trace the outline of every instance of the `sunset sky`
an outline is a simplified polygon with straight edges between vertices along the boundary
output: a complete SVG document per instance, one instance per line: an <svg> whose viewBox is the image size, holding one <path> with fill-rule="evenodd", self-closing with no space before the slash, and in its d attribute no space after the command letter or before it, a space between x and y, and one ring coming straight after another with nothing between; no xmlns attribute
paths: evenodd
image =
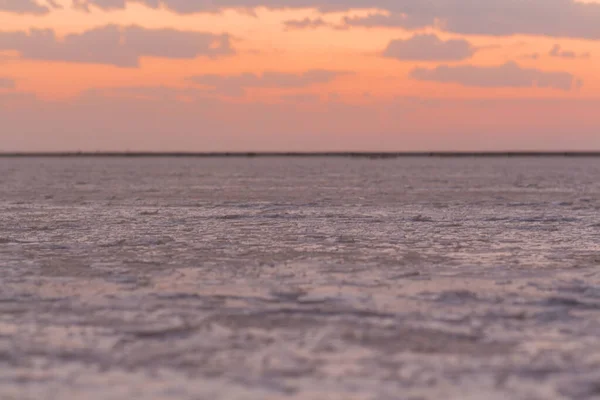
<svg viewBox="0 0 600 400"><path fill-rule="evenodd" d="M270 151L361 150L368 151L475 150L600 150L600 2L567 0L81 0L0 0L0 151L115 150L194 151Z"/></svg>

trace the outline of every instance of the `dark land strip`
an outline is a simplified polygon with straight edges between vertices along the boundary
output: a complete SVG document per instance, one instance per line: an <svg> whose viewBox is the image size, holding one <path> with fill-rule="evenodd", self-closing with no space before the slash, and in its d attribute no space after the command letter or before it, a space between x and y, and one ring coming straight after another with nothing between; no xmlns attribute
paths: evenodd
<svg viewBox="0 0 600 400"><path fill-rule="evenodd" d="M466 158L470 157L493 158L532 157L600 157L600 151L591 151L587 152L575 151L547 152L527 151L506 151L502 152L10 152L0 153L0 158L86 158L90 157L99 158L273 158L282 157L305 158L317 158L321 157L346 158L387 159L404 158Z"/></svg>

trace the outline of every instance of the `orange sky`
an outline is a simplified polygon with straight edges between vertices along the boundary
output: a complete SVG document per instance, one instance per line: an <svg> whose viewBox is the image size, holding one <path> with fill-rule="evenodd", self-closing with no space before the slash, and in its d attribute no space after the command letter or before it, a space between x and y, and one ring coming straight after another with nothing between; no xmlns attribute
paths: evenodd
<svg viewBox="0 0 600 400"><path fill-rule="evenodd" d="M344 26L345 17L359 19L375 14L394 16L395 9L350 9L330 13L311 8L279 10L262 7L250 10L229 8L216 13L204 12L178 14L167 9L169 2L156 10L133 1L123 10L103 10L93 5L88 13L74 8L70 0L59 0L62 7L43 14L0 10L0 120L5 119L0 135L5 150L120 150L124 149L179 150L264 150L366 150L555 149L569 147L600 149L600 118L594 108L600 101L600 38L586 14L576 14L553 34L552 23L530 19L532 28L520 26L505 34L483 31L473 35L453 27L471 14L467 8L449 14L447 22L417 28ZM100 140L101 133L86 129L101 117L112 116L115 107L136 112L114 114L106 137ZM196 36L164 36L164 28L214 37L210 45L195 45ZM323 26L301 29L287 29L286 21L302 21L308 17ZM123 37L113 44L103 28L109 25L121 30ZM52 29L56 38L36 39L35 29ZM219 50L221 34L229 35L229 48L221 54L211 52ZM385 52L393 40L403 41L399 51L391 56ZM287 129L284 114L291 123L301 121L302 129ZM153 125L144 124L144 111L153 113ZM123 60L139 60L139 65L125 65ZM578 24L590 23L591 29L578 29ZM133 26L140 28L135 34L126 29ZM205 124L209 129L198 130L196 124ZM308 2L326 6L330 1ZM444 15L431 14L443 22ZM262 131L277 131L277 137Z"/></svg>

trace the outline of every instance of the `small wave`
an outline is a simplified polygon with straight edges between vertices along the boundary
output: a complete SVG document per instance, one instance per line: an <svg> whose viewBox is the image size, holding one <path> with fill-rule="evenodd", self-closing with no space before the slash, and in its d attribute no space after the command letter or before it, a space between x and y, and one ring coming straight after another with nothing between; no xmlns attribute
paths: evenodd
<svg viewBox="0 0 600 400"><path fill-rule="evenodd" d="M135 245L140 246L147 246L164 245L170 243L175 242L175 239L169 236L162 236L164 237L147 238L143 240L141 240L135 243Z"/></svg>
<svg viewBox="0 0 600 400"><path fill-rule="evenodd" d="M124 245L125 245L126 241L125 239L121 239L113 242L105 243L100 244L99 246L105 248L116 247L120 247Z"/></svg>
<svg viewBox="0 0 600 400"><path fill-rule="evenodd" d="M494 354L503 354L510 350L514 345L508 342L486 342L476 335L465 334L425 328L418 328L398 327L392 330L364 330L360 331L348 330L342 334L342 339L361 346L374 348L387 353L409 352L413 353L444 354L467 354L475 356L488 356Z"/></svg>
<svg viewBox="0 0 600 400"><path fill-rule="evenodd" d="M216 217L217 220L237 220L249 218L253 217L253 216L245 214L227 214L225 215L221 215Z"/></svg>
<svg viewBox="0 0 600 400"><path fill-rule="evenodd" d="M461 223L448 223L446 224L439 224L440 228L458 228L463 226L463 224Z"/></svg>
<svg viewBox="0 0 600 400"><path fill-rule="evenodd" d="M528 222L535 223L539 222L544 223L570 223L579 221L579 219L571 217L546 217L541 216L537 217L528 217L514 218L509 220L512 222Z"/></svg>
<svg viewBox="0 0 600 400"><path fill-rule="evenodd" d="M402 255L401 261L403 265L404 264L419 263L423 261L424 259L422 255L418 252L414 251L408 251Z"/></svg>
<svg viewBox="0 0 600 400"><path fill-rule="evenodd" d="M418 215L411 218L410 220L414 222L433 222L433 219L429 217L418 214Z"/></svg>
<svg viewBox="0 0 600 400"><path fill-rule="evenodd" d="M546 305L564 307L586 309L600 309L600 304L596 303L592 303L581 301L575 298L565 297L548 297L544 302Z"/></svg>
<svg viewBox="0 0 600 400"><path fill-rule="evenodd" d="M169 236L164 236L162 237L157 237L141 238L135 241L129 241L125 239L121 239L111 242L100 244L99 246L104 248L121 247L129 247L127 246L135 247L158 246L167 244L171 243L175 241L175 239Z"/></svg>
<svg viewBox="0 0 600 400"><path fill-rule="evenodd" d="M436 301L444 303L461 303L469 301L474 301L479 299L476 293L466 290L459 290L455 291L449 291L443 292L436 297Z"/></svg>
<svg viewBox="0 0 600 400"><path fill-rule="evenodd" d="M422 273L418 271L408 271L403 273L392 276L387 279L392 280L399 280L412 278L417 277L421 277Z"/></svg>
<svg viewBox="0 0 600 400"><path fill-rule="evenodd" d="M152 216L157 215L159 214L159 210L155 210L153 211L143 211L139 213L139 215L144 216Z"/></svg>
<svg viewBox="0 0 600 400"><path fill-rule="evenodd" d="M491 217L483 219L484 222L497 222L504 221L508 221L511 219L508 217Z"/></svg>
<svg viewBox="0 0 600 400"><path fill-rule="evenodd" d="M565 201L564 202L560 202L556 203L556 205L560 206L569 207L567 206L571 206L575 203L571 202Z"/></svg>
<svg viewBox="0 0 600 400"><path fill-rule="evenodd" d="M22 243L22 242L12 238L6 237L0 237L0 244L20 243Z"/></svg>
<svg viewBox="0 0 600 400"><path fill-rule="evenodd" d="M573 294L580 295L586 298L591 298L596 299L600 298L600 287L596 286L590 286L583 284L577 284L570 286L561 286L557 287L557 291Z"/></svg>
<svg viewBox="0 0 600 400"><path fill-rule="evenodd" d="M506 204L507 207L533 207L544 206L545 204L546 203L540 202L533 202L529 203L525 202L511 202Z"/></svg>
<svg viewBox="0 0 600 400"><path fill-rule="evenodd" d="M356 241L355 237L347 236L341 235L343 236L339 236L335 239L336 243L346 244L349 243L355 243Z"/></svg>
<svg viewBox="0 0 600 400"><path fill-rule="evenodd" d="M269 214L262 214L259 216L260 218L271 219L298 219L299 217L300 216L283 213L271 213Z"/></svg>
<svg viewBox="0 0 600 400"><path fill-rule="evenodd" d="M124 331L125 334L131 335L139 339L160 340L179 338L186 337L194 333L197 329L197 327L185 324L179 325L160 327L156 327L138 328Z"/></svg>
<svg viewBox="0 0 600 400"><path fill-rule="evenodd" d="M274 297L279 301L291 301L295 302L299 300L299 299L307 294L307 292L303 290L297 289L299 290L281 291L272 291L271 294Z"/></svg>

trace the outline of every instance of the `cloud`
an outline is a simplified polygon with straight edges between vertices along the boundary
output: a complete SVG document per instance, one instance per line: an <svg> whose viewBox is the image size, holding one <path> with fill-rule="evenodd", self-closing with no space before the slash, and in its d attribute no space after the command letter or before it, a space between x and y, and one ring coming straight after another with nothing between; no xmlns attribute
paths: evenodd
<svg viewBox="0 0 600 400"><path fill-rule="evenodd" d="M567 91L575 87L581 86L581 81L577 80L572 74L565 72L547 72L536 69L523 68L512 61L499 66L483 67L467 65L463 66L452 66L442 65L433 69L417 68L411 71L410 75L413 79L446 83L456 83L464 86L492 88L497 87L514 87L518 88L535 87L552 88Z"/></svg>
<svg viewBox="0 0 600 400"><path fill-rule="evenodd" d="M216 57L233 53L228 35L215 35L208 33L185 31L180 31L172 29L147 29L136 26L121 27L114 25L108 25L78 34L67 35L63 40L58 39L53 30L41 30L33 29L28 32L0 32L0 50L13 50L19 52L22 58L37 60L41 60L114 65L120 67L138 67L141 56L180 59L191 59L201 56Z"/></svg>
<svg viewBox="0 0 600 400"><path fill-rule="evenodd" d="M89 89L82 94L83 98L97 97L110 98L123 98L134 99L138 101L154 101L159 100L170 101L191 100L198 101L198 100L211 97L207 91L196 88L192 88L188 87L178 88L163 86L134 86L130 87L118 87L98 89Z"/></svg>
<svg viewBox="0 0 600 400"><path fill-rule="evenodd" d="M555 44L548 54L552 57L571 59L584 58L589 58L591 54L587 53L584 53L579 55L575 52L574 51L562 50L560 45L557 44Z"/></svg>
<svg viewBox="0 0 600 400"><path fill-rule="evenodd" d="M348 26L353 26L369 28L383 27L392 28L401 28L409 30L420 29L432 26L434 26L436 22L436 17L432 15L424 14L390 13L392 14L369 14L368 16L360 17L344 17L344 23Z"/></svg>
<svg viewBox="0 0 600 400"><path fill-rule="evenodd" d="M359 17L347 20L348 25L369 27L378 26L398 27L408 29L427 27L434 27L444 31L461 34L504 36L517 34L592 39L600 39L600 3L581 3L575 0L528 0L512 1L508 4L503 0L470 1L464 0L436 0L428 2L406 1L398 2L398 7L388 7L389 14L374 15L366 17Z"/></svg>
<svg viewBox="0 0 600 400"><path fill-rule="evenodd" d="M284 95L279 98L283 101L297 104L314 103L318 103L321 97L315 94L305 93L301 93L299 94Z"/></svg>
<svg viewBox="0 0 600 400"><path fill-rule="evenodd" d="M284 21L284 26L288 29L293 29L297 30L304 29L314 29L322 27L330 26L330 24L326 22L321 18L312 19L310 18L306 18L302 20L290 20Z"/></svg>
<svg viewBox="0 0 600 400"><path fill-rule="evenodd" d="M394 40L390 42L383 54L386 57L400 60L423 61L458 61L470 58L478 50L471 43L466 40L460 39L455 39L444 41L433 34L419 34L405 40Z"/></svg>
<svg viewBox="0 0 600 400"><path fill-rule="evenodd" d="M233 76L211 75L201 75L188 78L191 82L209 87L221 94L232 96L238 96L244 93L245 89L250 88L300 88L322 83L327 83L342 75L346 75L350 72L339 71L319 70L311 70L300 74L295 74L269 71L259 75L249 73Z"/></svg>
<svg viewBox="0 0 600 400"><path fill-rule="evenodd" d="M47 14L52 8L54 9L61 8L61 6L53 0L47 0L46 3L48 5L42 5L38 4L35 0L0 0L0 11L10 12L20 14L33 14L38 15Z"/></svg>
<svg viewBox="0 0 600 400"><path fill-rule="evenodd" d="M518 57L521 59L530 60L536 60L540 58L540 54L536 52L532 53L524 54Z"/></svg>
<svg viewBox="0 0 600 400"><path fill-rule="evenodd" d="M506 2L506 0L432 0L428 1L418 0L223 0L219 1L197 0L73 0L76 7L89 10L92 5L106 10L122 8L128 3L141 3L153 8L164 7L178 13L213 12L228 8L247 8L265 7L273 9L308 8L315 8L323 12L346 11L353 9L379 9L386 12L365 17L346 19L347 25L372 27L376 26L399 27L409 29L428 27L436 27L446 31L463 34L502 35L522 34L593 39L600 39L600 4L592 2L585 3L575 0L522 0Z"/></svg>
<svg viewBox="0 0 600 400"><path fill-rule="evenodd" d="M0 77L0 89L13 89L15 86L15 81L9 78Z"/></svg>

